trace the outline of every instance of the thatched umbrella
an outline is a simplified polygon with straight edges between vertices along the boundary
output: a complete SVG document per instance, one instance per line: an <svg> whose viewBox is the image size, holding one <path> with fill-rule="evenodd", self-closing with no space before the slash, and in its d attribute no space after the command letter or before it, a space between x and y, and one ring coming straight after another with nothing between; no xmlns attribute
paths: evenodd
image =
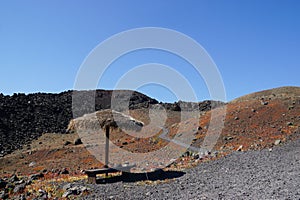
<svg viewBox="0 0 300 200"><path fill-rule="evenodd" d="M99 131L100 128L105 131L105 159L104 166L108 169L109 157L109 137L111 128L119 128L123 130L129 130L140 131L144 125L143 122L139 121L135 119L130 116L123 113L108 109L104 110L98 111L97 112L85 115L81 117L71 120L67 132L74 132L78 131L80 132Z"/></svg>
<svg viewBox="0 0 300 200"><path fill-rule="evenodd" d="M110 129L111 127L116 128L118 127L122 129L129 130L140 130L143 125L143 123L134 119L131 117L122 113L112 110L104 110L104 112L100 112L96 114L99 114L97 115L100 121L100 124L101 128L105 130L106 137L105 150L105 167L108 168L109 150L109 139Z"/></svg>

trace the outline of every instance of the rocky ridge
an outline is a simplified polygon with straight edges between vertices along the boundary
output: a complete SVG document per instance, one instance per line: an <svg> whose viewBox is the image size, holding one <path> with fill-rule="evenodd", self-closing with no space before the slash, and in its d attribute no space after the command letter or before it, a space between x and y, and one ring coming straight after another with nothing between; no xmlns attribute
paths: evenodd
<svg viewBox="0 0 300 200"><path fill-rule="evenodd" d="M12 152L13 151L22 148L22 146L39 137L43 133L65 133L69 122L72 118L73 115L72 110L72 97L73 91L68 91L57 94L43 93L27 94L14 94L11 96L0 94L0 157ZM110 108L112 91L101 90L97 90L96 93L92 91L76 91L80 96L95 95L95 109L98 110ZM142 94L137 92L127 91L115 91L114 94L131 93L129 109L133 109L136 107L148 107L149 105L158 103L157 101ZM81 116L82 115L90 112L83 109L87 102L85 102L83 97L79 108Z"/></svg>
<svg viewBox="0 0 300 200"><path fill-rule="evenodd" d="M199 109L201 111L210 110L214 105L214 101L206 101L198 103L181 102L169 103L160 103L156 100L138 92L126 90L97 90L95 91L68 91L57 94L45 93L36 93L27 95L22 93L14 94L12 96L0 94L0 157L10 153L17 149L20 149L34 139L40 137L42 133L66 133L67 127L75 112L77 117L96 111L112 108L112 98L117 99L118 103L114 106L119 106L118 102L125 102L125 106L131 110L145 108L149 108L149 106L157 104L168 110L179 111L182 109L187 110ZM95 101L94 107L90 108L88 105L89 102L87 97L93 97ZM76 95L78 101L75 107L71 96ZM121 111L125 107L115 107L116 110Z"/></svg>

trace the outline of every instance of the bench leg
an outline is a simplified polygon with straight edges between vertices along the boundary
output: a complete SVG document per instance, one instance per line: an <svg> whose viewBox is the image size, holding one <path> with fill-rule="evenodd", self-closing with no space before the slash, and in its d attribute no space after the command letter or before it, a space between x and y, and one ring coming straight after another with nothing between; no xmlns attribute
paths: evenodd
<svg viewBox="0 0 300 200"><path fill-rule="evenodd" d="M88 183L91 184L95 184L96 182L96 174L89 174L88 177Z"/></svg>

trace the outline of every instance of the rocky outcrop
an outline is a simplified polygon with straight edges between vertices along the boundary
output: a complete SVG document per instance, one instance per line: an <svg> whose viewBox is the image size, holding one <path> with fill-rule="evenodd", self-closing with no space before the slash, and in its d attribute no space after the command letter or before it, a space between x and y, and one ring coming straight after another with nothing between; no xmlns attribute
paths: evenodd
<svg viewBox="0 0 300 200"><path fill-rule="evenodd" d="M72 118L72 97L73 91L67 91L57 94L39 93L24 95L26 94L14 94L11 96L0 94L0 157L12 152L13 151L20 148L25 144L40 136L43 133L65 133L69 122ZM129 105L129 109L142 108L142 107L146 108L151 104L159 103L156 100L137 92L129 91L120 91L98 90L96 92L92 91L74 91L82 97L82 100L77 109L82 113L78 113L82 115L89 113L89 110L84 109L87 102L85 102L83 97L87 95L95 95L95 111L111 108L111 99L112 95L121 95L130 94Z"/></svg>
<svg viewBox="0 0 300 200"><path fill-rule="evenodd" d="M216 108L225 104L225 103L218 101L204 100L206 101L198 102L188 102L180 101L172 103L160 103L165 109L175 111L197 111L195 110L204 111L208 111L214 108Z"/></svg>
<svg viewBox="0 0 300 200"><path fill-rule="evenodd" d="M38 138L43 133L66 133L68 125L74 114L76 115L75 118L97 111L107 109L112 109L123 112L124 108L134 109L149 108L151 105L158 104L158 101L138 92L126 90L97 90L95 91L68 91L57 94L45 93L24 94L20 93L11 96L0 94L0 157L19 149L34 139ZM184 102L181 101L173 103L160 103L165 109L175 111L188 111L195 110L206 111L224 103L219 102L207 101L196 103ZM76 106L72 108L72 99L75 94L77 98ZM93 99L95 104L91 107L88 99Z"/></svg>

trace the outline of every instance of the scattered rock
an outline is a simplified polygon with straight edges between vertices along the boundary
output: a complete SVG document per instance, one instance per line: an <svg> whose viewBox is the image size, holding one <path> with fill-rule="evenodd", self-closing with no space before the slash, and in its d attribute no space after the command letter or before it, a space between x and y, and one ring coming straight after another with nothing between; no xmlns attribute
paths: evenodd
<svg viewBox="0 0 300 200"><path fill-rule="evenodd" d="M21 194L19 197L19 200L26 200L25 194Z"/></svg>
<svg viewBox="0 0 300 200"><path fill-rule="evenodd" d="M211 155L211 152L210 151L206 151L205 150L204 155L207 156Z"/></svg>
<svg viewBox="0 0 300 200"><path fill-rule="evenodd" d="M69 174L69 172L65 167L61 172L61 174Z"/></svg>
<svg viewBox="0 0 300 200"><path fill-rule="evenodd" d="M236 150L238 151L242 151L243 147L243 145L239 146L240 147Z"/></svg>
<svg viewBox="0 0 300 200"><path fill-rule="evenodd" d="M19 177L18 179L17 174L16 176L15 174L11 176L9 180L10 183L13 183L19 181Z"/></svg>
<svg viewBox="0 0 300 200"><path fill-rule="evenodd" d="M24 179L22 179L14 183L16 184L19 185L17 184L21 184L25 183Z"/></svg>
<svg viewBox="0 0 300 200"><path fill-rule="evenodd" d="M228 136L224 138L225 141L229 141L235 139L233 137L229 136Z"/></svg>
<svg viewBox="0 0 300 200"><path fill-rule="evenodd" d="M206 157L203 155L199 155L199 156L198 160L202 160Z"/></svg>
<svg viewBox="0 0 300 200"><path fill-rule="evenodd" d="M292 122L287 122L287 126L293 126L295 124Z"/></svg>
<svg viewBox="0 0 300 200"><path fill-rule="evenodd" d="M42 189L40 189L37 191L41 194L43 194L47 192Z"/></svg>
<svg viewBox="0 0 300 200"><path fill-rule="evenodd" d="M72 191L69 190L65 192L64 193L62 196L64 198L66 198L70 196L71 194L72 196Z"/></svg>
<svg viewBox="0 0 300 200"><path fill-rule="evenodd" d="M235 117L234 120L239 120L239 117Z"/></svg>
<svg viewBox="0 0 300 200"><path fill-rule="evenodd" d="M77 195L81 194L81 189L80 191L81 188L77 186L75 186L71 188L68 190L72 192L72 194Z"/></svg>
<svg viewBox="0 0 300 200"><path fill-rule="evenodd" d="M39 193L39 197L43 199L48 199L48 194L45 190L41 189L38 190Z"/></svg>
<svg viewBox="0 0 300 200"><path fill-rule="evenodd" d="M13 191L15 193L20 193L24 191L26 187L26 184L24 183L16 186L15 187Z"/></svg>
<svg viewBox="0 0 300 200"><path fill-rule="evenodd" d="M32 179L31 181L30 179L26 181L26 185L31 185L32 183Z"/></svg>
<svg viewBox="0 0 300 200"><path fill-rule="evenodd" d="M63 187L63 188L65 191L62 197L65 198L70 196L71 195L79 195L83 193L84 192L86 192L90 190L87 187L78 185L79 186L73 186L70 184L68 184Z"/></svg>
<svg viewBox="0 0 300 200"><path fill-rule="evenodd" d="M75 138L74 145L78 145L83 144L81 139L79 138L77 138L76 140Z"/></svg>
<svg viewBox="0 0 300 200"><path fill-rule="evenodd" d="M123 162L122 167L126 167L129 166L129 163L124 163Z"/></svg>
<svg viewBox="0 0 300 200"><path fill-rule="evenodd" d="M0 179L0 189L2 189L6 187L7 183L7 182L2 179Z"/></svg>
<svg viewBox="0 0 300 200"><path fill-rule="evenodd" d="M8 199L9 195L6 193L4 192L6 191L1 191L0 194L0 199Z"/></svg>
<svg viewBox="0 0 300 200"><path fill-rule="evenodd" d="M69 190L72 186L72 185L73 184L69 183L63 186L63 190L65 191Z"/></svg>
<svg viewBox="0 0 300 200"><path fill-rule="evenodd" d="M181 156L184 157L189 157L190 156L190 152L188 151L187 151Z"/></svg>
<svg viewBox="0 0 300 200"><path fill-rule="evenodd" d="M39 173L37 174L33 174L29 176L29 180L31 181L36 180L40 178L43 178L44 176L44 174L43 173Z"/></svg>
<svg viewBox="0 0 300 200"><path fill-rule="evenodd" d="M36 162L31 162L29 165L29 167L32 167L36 165Z"/></svg>
<svg viewBox="0 0 300 200"><path fill-rule="evenodd" d="M274 144L277 146L281 144L282 141L280 140L276 140Z"/></svg>
<svg viewBox="0 0 300 200"><path fill-rule="evenodd" d="M193 157L193 159L197 160L198 158L199 160L200 156L199 154L195 154Z"/></svg>
<svg viewBox="0 0 300 200"><path fill-rule="evenodd" d="M148 192L144 195L146 196L150 196L152 193L153 192Z"/></svg>

